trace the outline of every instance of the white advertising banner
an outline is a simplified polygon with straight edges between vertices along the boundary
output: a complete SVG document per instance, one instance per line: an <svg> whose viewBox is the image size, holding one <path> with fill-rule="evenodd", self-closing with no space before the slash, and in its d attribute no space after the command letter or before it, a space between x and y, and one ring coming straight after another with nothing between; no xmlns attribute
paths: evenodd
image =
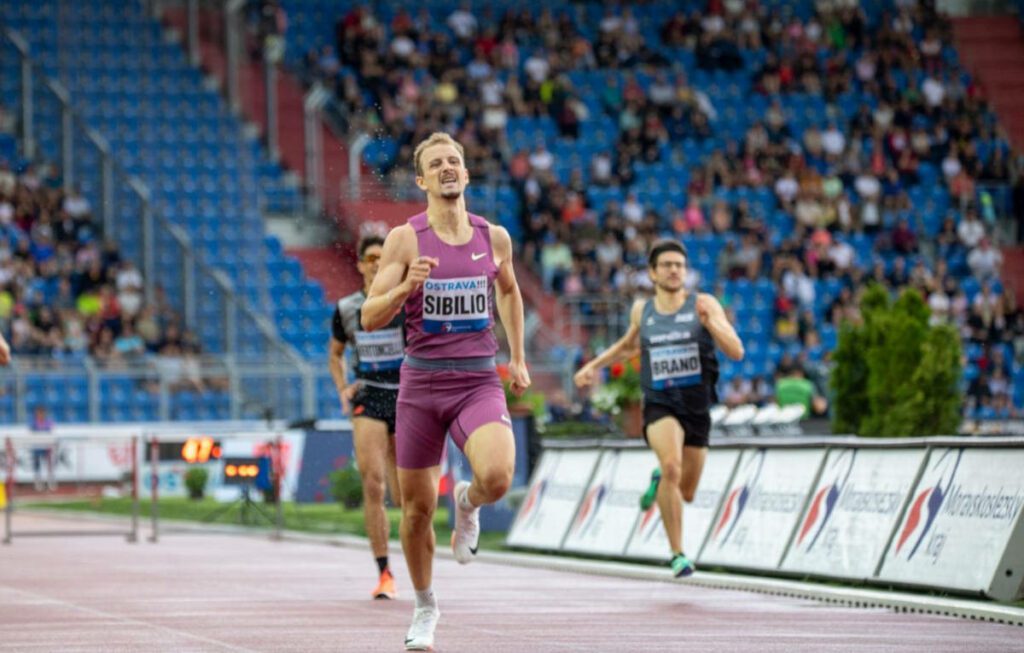
<svg viewBox="0 0 1024 653"><path fill-rule="evenodd" d="M648 477L640 466L627 466L629 452L606 450L602 455L592 479L569 530L562 548L566 551L616 556L622 555L638 514L640 498L646 488Z"/></svg>
<svg viewBox="0 0 1024 653"><path fill-rule="evenodd" d="M104 441L63 438L41 440L42 444L36 446L22 440L14 451L14 478L17 483L33 482L38 471L39 477L45 481L48 477L50 464L53 468L53 478L57 483L77 481L88 482L119 482L126 479L132 468L132 443L130 435L126 435L124 440L110 439ZM0 463L6 471L6 454L0 442Z"/></svg>
<svg viewBox="0 0 1024 653"><path fill-rule="evenodd" d="M780 563L790 536L800 517L825 453L824 449L750 449L744 451L699 559L701 563L774 570Z"/></svg>
<svg viewBox="0 0 1024 653"><path fill-rule="evenodd" d="M536 468L525 499L510 530L506 541L509 546L554 550L559 548L588 486L595 465L602 452L595 450L545 450Z"/></svg>
<svg viewBox="0 0 1024 653"><path fill-rule="evenodd" d="M873 576L915 480L925 455L925 449L865 449L844 448L830 450L821 475L798 525L793 541L782 565L782 570L862 580Z"/></svg>
<svg viewBox="0 0 1024 653"><path fill-rule="evenodd" d="M910 501L891 542L878 578L887 581L987 592L996 584L1020 587L1019 569L1003 568L1004 554L1014 555L1013 537L1021 538L1020 524L1024 495L1024 449L935 448L931 451L923 475L911 495ZM1024 553L1017 549L1015 557L1020 558ZM1005 596L1011 598L1015 591L1010 590Z"/></svg>
<svg viewBox="0 0 1024 653"><path fill-rule="evenodd" d="M697 559L740 454L738 449L713 449L708 451L704 469L694 500L683 507L683 550L694 559ZM626 552L628 558L654 560L666 560L671 556L670 547L656 502L648 510L641 513L637 503L637 517ZM630 460L621 464L626 467L636 467L638 476L643 485L641 492L645 491L650 479L650 473L657 465L657 459L652 451L623 452L623 456L630 455Z"/></svg>

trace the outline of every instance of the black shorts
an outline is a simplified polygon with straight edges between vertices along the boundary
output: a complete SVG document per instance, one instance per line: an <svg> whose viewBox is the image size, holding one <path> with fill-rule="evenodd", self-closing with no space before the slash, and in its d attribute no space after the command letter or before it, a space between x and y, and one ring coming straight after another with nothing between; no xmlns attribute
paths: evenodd
<svg viewBox="0 0 1024 653"><path fill-rule="evenodd" d="M708 448L711 425L710 413L695 414L682 412L678 407L656 402L645 401L643 407L644 429L644 439L647 440L646 430L647 426L667 416L674 417L684 430L684 446L703 447Z"/></svg>
<svg viewBox="0 0 1024 653"><path fill-rule="evenodd" d="M394 434L396 427L396 406L398 395L398 389L393 390L362 385L357 391L352 400L351 418L364 417L386 422L389 434Z"/></svg>

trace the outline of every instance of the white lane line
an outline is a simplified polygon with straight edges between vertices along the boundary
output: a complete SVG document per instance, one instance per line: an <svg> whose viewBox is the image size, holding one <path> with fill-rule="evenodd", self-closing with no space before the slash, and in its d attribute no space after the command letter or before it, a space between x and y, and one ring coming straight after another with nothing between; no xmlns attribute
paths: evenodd
<svg viewBox="0 0 1024 653"><path fill-rule="evenodd" d="M222 641L142 620L127 617L85 606L76 603L13 587L7 585L2 587L10 592L31 598L39 604L57 605L70 608L77 611L117 622L121 624L139 626L178 636L219 647L225 650L247 653L255 653L254 649L249 649L232 645Z"/></svg>

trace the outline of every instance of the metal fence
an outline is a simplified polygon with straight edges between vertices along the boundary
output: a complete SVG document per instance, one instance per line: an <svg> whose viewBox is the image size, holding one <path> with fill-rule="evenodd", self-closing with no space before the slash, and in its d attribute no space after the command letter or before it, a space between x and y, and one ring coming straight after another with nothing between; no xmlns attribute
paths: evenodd
<svg viewBox="0 0 1024 653"><path fill-rule="evenodd" d="M58 422L137 421L165 421L211 419L311 419L319 416L316 400L317 383L326 373L308 368L301 371L258 358L223 355L186 355L179 356L141 355L106 362L91 358L64 360L47 357L17 356L0 378L0 423L27 423L35 407L44 405Z"/></svg>

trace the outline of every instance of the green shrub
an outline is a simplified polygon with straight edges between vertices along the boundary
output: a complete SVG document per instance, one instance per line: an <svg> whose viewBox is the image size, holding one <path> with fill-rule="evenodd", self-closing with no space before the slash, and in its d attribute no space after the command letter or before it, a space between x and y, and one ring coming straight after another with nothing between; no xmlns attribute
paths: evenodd
<svg viewBox="0 0 1024 653"><path fill-rule="evenodd" d="M858 328L845 321L840 328L837 346L832 356L835 366L831 379L834 399L832 409L832 428L834 433L858 433L867 401L867 363L864 357L866 346L866 335L862 328Z"/></svg>
<svg viewBox="0 0 1024 653"><path fill-rule="evenodd" d="M361 506L363 498L361 476L353 462L342 468L331 472L329 476L332 496L346 509L354 509Z"/></svg>
<svg viewBox="0 0 1024 653"><path fill-rule="evenodd" d="M958 428L962 401L958 384L960 373L960 343L954 328L947 325L929 326L929 309L918 292L908 288L892 303L886 288L872 284L862 297L861 310L864 319L861 325L843 324L840 330L831 382L835 397L833 409L833 430L838 433L854 433L864 436L898 436L954 434Z"/></svg>
<svg viewBox="0 0 1024 653"><path fill-rule="evenodd" d="M192 467L184 474L184 483L191 499L198 500L204 498L205 487L209 478L209 471L204 467Z"/></svg>

